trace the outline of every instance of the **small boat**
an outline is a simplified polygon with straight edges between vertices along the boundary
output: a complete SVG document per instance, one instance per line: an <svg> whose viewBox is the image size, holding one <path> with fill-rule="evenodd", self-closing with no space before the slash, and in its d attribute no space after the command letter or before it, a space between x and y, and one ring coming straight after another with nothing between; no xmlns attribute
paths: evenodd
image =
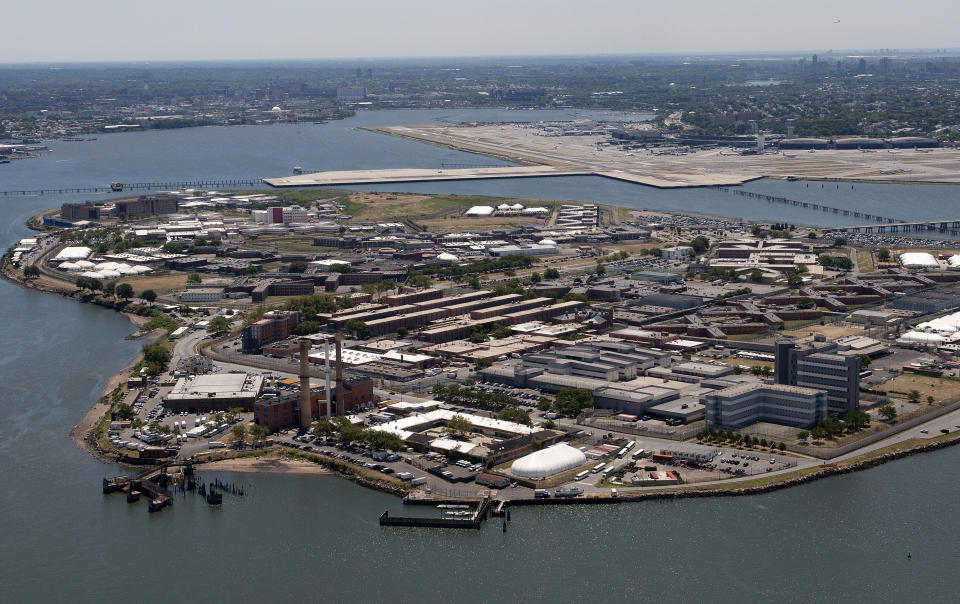
<svg viewBox="0 0 960 604"><path fill-rule="evenodd" d="M119 182L114 182L110 184L111 191L116 192L122 192L123 190L123 184Z"/></svg>

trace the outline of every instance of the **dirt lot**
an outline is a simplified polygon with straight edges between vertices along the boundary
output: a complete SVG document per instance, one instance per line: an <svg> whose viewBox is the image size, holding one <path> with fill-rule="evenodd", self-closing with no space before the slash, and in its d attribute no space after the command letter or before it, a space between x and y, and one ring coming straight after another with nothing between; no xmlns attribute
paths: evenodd
<svg viewBox="0 0 960 604"><path fill-rule="evenodd" d="M877 390L885 392L892 396L905 398L912 389L920 392L921 400L925 403L927 396L933 396L939 402L956 397L960 397L960 380L932 377L905 373L874 387Z"/></svg>

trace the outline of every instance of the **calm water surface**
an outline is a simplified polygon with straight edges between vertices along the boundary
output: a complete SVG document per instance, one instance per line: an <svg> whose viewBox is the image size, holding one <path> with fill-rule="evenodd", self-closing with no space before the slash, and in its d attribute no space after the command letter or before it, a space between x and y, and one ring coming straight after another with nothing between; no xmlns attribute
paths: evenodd
<svg viewBox="0 0 960 604"><path fill-rule="evenodd" d="M828 602L956 602L957 587L960 447L913 457L868 471L757 497L656 502L619 506L516 509L507 534L494 522L474 533L379 528L376 517L384 510L402 511L399 501L332 477L232 474L223 478L246 485L248 494L213 510L192 496L159 514L148 515L144 504L127 505L122 497L100 495L99 479L120 471L77 450L67 435L109 378L127 362L139 345L122 339L133 328L112 312L22 290L0 281L0 304L4 310L0 364L0 583L4 602L89 602L130 598L137 601L198 601L224 597L246 601L473 601ZM436 165L439 161L477 163L475 156L351 130L358 123L424 123L449 118L451 112L382 112L324 125L200 129L104 136L91 143L56 143L56 151L40 159L0 167L0 189L138 180L285 174L293 164L329 169ZM641 207L707 206L741 199L702 191L673 194L596 179L550 179L502 183L446 183L442 191L609 201L619 195ZM877 214L908 207L910 215L948 216L955 195L949 186L856 186L855 192L817 191L823 202L877 204ZM0 199L0 238L5 246L30 233L22 224L32 213L63 201L52 197ZM748 187L798 197L814 187L798 183L761 182ZM757 204L727 214L755 217ZM493 121L499 113L465 118Z"/></svg>

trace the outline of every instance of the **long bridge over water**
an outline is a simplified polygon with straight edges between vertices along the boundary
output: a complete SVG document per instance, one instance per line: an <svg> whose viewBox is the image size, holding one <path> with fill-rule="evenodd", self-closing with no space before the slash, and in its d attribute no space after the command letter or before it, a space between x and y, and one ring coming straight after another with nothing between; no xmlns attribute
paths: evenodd
<svg viewBox="0 0 960 604"><path fill-rule="evenodd" d="M717 190L773 203L780 203L839 215L850 216L867 220L874 220L879 223L904 224L902 219L881 216L856 210L835 207L815 202L802 201L739 189L721 186L714 188Z"/></svg>
<svg viewBox="0 0 960 604"><path fill-rule="evenodd" d="M906 222L902 221L891 223L864 225L856 225L836 227L832 227L833 230L840 230L853 233L861 233L880 234L918 232L929 232L934 231L939 233L948 234L954 237L960 237L960 219L938 219L940 220Z"/></svg>

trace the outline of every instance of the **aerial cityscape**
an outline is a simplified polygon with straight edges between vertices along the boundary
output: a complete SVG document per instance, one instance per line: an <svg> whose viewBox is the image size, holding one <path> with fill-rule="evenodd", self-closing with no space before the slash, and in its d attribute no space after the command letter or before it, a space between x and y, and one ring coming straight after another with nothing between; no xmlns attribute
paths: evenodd
<svg viewBox="0 0 960 604"><path fill-rule="evenodd" d="M257 59L227 44L236 61L214 53L188 59L158 47L153 61L122 34L117 54L97 55L99 45L52 47L55 58L11 44L0 62L0 199L6 212L1 290L8 311L0 447L5 500L3 575L12 601L100 601L105 588L145 601L201 597L211 583L235 599L466 601L618 599L670 601L953 601L954 520L960 507L955 475L960 429L960 51L914 33L907 14L901 41L877 34L895 14L829 15L808 40L730 42L713 31L714 9L693 17L700 52L679 52L655 35L631 52L610 52L591 31L564 52L546 41L538 52L493 32L487 52L403 45L403 55L321 44L309 60L278 40ZM518 8L518 21L577 35L567 16L535 17ZM418 36L460 19L460 7L413 27ZM351 7L326 15L347 29ZM646 573L623 573L625 559L637 559Z"/></svg>

